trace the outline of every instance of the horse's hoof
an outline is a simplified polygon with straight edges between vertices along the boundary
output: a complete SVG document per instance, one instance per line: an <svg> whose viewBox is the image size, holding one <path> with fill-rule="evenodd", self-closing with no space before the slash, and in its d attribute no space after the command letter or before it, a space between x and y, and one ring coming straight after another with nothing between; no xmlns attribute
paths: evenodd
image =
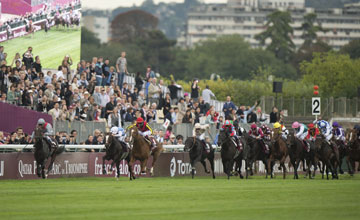
<svg viewBox="0 0 360 220"><path fill-rule="evenodd" d="M342 170L340 170L340 174L344 174L344 171Z"/></svg>
<svg viewBox="0 0 360 220"><path fill-rule="evenodd" d="M240 174L240 179L243 179L244 177L244 176Z"/></svg>
<svg viewBox="0 0 360 220"><path fill-rule="evenodd" d="M209 170L205 170L205 171L208 175L210 172Z"/></svg>

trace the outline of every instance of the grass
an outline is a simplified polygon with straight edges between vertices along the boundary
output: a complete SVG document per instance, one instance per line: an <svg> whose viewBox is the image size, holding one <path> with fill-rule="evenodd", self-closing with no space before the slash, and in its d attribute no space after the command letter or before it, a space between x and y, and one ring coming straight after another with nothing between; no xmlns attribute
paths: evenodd
<svg viewBox="0 0 360 220"><path fill-rule="evenodd" d="M38 55L40 56L41 63L43 68L56 69L61 63L64 57L68 54L72 57L73 61L72 69L76 68L76 64L80 61L80 52L81 32L80 28L72 29L61 29L57 30L54 26L47 34L43 31L36 32L32 37L28 35L23 37L17 38L1 43L0 44L4 46L4 52L8 54L7 60L9 66L18 51L22 55L26 51L29 46L33 46L33 51L34 57Z"/></svg>
<svg viewBox="0 0 360 220"><path fill-rule="evenodd" d="M360 176L351 177L345 175L339 180L322 180L318 178L314 180L302 179L296 180L290 179L282 180L279 175L276 179L264 179L264 177L254 177L248 180L241 180L235 177L229 181L222 177L213 180L208 177L192 179L188 177L178 178L142 178L131 182L123 176L118 182L113 178L70 178L39 180L10 180L0 181L0 219L116 219L192 219L292 219L360 219Z"/></svg>

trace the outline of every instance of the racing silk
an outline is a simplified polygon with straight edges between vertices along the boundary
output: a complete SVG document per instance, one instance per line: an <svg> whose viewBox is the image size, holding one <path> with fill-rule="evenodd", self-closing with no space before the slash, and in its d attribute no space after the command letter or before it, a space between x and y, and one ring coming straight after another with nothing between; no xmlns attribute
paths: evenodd
<svg viewBox="0 0 360 220"><path fill-rule="evenodd" d="M54 134L54 132L52 127L51 124L46 122L42 127L42 128L44 131L44 136L46 137L55 135ZM31 138L32 139L34 139L35 134L33 131Z"/></svg>
<svg viewBox="0 0 360 220"><path fill-rule="evenodd" d="M306 137L308 129L306 125L301 123L300 122L300 127L295 129L296 133L295 136L300 139L303 140L304 140L305 136Z"/></svg>
<svg viewBox="0 0 360 220"><path fill-rule="evenodd" d="M314 129L311 130L310 128L308 131L308 135L307 133L306 139L311 140L315 140L318 134L319 135L320 133L318 128L314 128Z"/></svg>
<svg viewBox="0 0 360 220"><path fill-rule="evenodd" d="M146 121L144 121L143 124L143 126L140 126L140 124L135 123L129 126L127 129L130 129L135 126L138 128L139 132L142 136L148 136L153 134L153 132L152 128L148 125Z"/></svg>
<svg viewBox="0 0 360 220"><path fill-rule="evenodd" d="M229 133L230 133L230 136L233 137L236 133L234 125L231 124L231 126L227 126L223 125L222 128L224 130Z"/></svg>
<svg viewBox="0 0 360 220"><path fill-rule="evenodd" d="M196 129L194 126L193 132L193 136L201 140L205 140L205 133L207 129L210 126L206 124L207 125L203 125L199 128L201 129Z"/></svg>
<svg viewBox="0 0 360 220"><path fill-rule="evenodd" d="M262 139L264 136L264 134L261 128L257 128L256 131L253 131L251 128L248 133L250 136L256 137L260 136Z"/></svg>
<svg viewBox="0 0 360 220"><path fill-rule="evenodd" d="M338 127L333 130L333 135L334 135L336 140L340 140L344 141L345 139L345 134L344 130L341 126L339 127Z"/></svg>
<svg viewBox="0 0 360 220"><path fill-rule="evenodd" d="M261 130L262 130L264 135L266 138L266 139L270 140L270 136L271 132L270 128L265 125L263 125L262 127L261 125Z"/></svg>
<svg viewBox="0 0 360 220"><path fill-rule="evenodd" d="M281 131L284 135L288 135L289 133L288 129L283 125L281 125Z"/></svg>
<svg viewBox="0 0 360 220"><path fill-rule="evenodd" d="M118 138L118 140L123 141L125 140L126 134L125 130L123 128L119 127L114 127L113 126L112 131L114 131L113 136ZM116 129L116 134L115 132Z"/></svg>
<svg viewBox="0 0 360 220"><path fill-rule="evenodd" d="M318 121L317 124L318 125L320 130L323 135L327 137L328 136L332 133L332 126L326 121L324 120L320 120L322 121ZM322 126L321 127L322 122L326 125Z"/></svg>

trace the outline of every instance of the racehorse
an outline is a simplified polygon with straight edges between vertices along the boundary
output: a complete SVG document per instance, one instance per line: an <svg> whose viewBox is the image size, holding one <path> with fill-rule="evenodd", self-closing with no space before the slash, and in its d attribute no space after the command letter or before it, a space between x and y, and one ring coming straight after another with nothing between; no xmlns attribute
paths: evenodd
<svg viewBox="0 0 360 220"><path fill-rule="evenodd" d="M344 143L342 142L344 141L339 140L335 140L335 139L333 136L333 141L337 146L339 153L339 170L340 174L343 174L344 172L342 169L342 164L343 160L345 157L347 153L347 149Z"/></svg>
<svg viewBox="0 0 360 220"><path fill-rule="evenodd" d="M268 166L267 165L268 170L268 174L269 172L272 179L273 177L273 166L272 162L278 160L279 160L281 166L283 171L283 179L287 178L286 177L286 171L285 162L286 158L288 155L288 149L286 143L278 132L276 132L272 131L270 135L271 141L270 151L270 155L268 161L267 160Z"/></svg>
<svg viewBox="0 0 360 220"><path fill-rule="evenodd" d="M337 147L333 148L327 141L323 135L319 135L316 137L315 144L315 151L318 157L322 162L323 163L322 174L322 178L324 178L324 174L323 173L325 170L325 165L326 167L326 171L327 179L329 179L328 175L329 169L332 174L332 178L334 179L334 178L338 179L337 169L339 165L339 153Z"/></svg>
<svg viewBox="0 0 360 220"><path fill-rule="evenodd" d="M214 161L215 153L214 155L215 149L211 148L209 153L208 154L204 148L202 141L195 137L188 137L185 142L184 149L185 152L189 151L190 162L192 169L192 178L194 178L195 170L195 166L197 162L201 162L204 168L206 173L210 173L211 172L207 170L206 165L205 159L207 159L210 163L213 178L215 179L214 168Z"/></svg>
<svg viewBox="0 0 360 220"><path fill-rule="evenodd" d="M244 149L244 156L246 167L245 165L246 173L246 179L250 175L248 174L253 175L252 167L256 160L258 160L262 161L265 167L266 175L267 178L267 170L268 172L267 166L268 154L266 154L261 143L259 142L262 141L250 136L248 133L244 132L242 136L243 136L246 141L246 143L248 147Z"/></svg>
<svg viewBox="0 0 360 220"><path fill-rule="evenodd" d="M37 173L38 177L42 177L43 179L47 178L47 176L52 169L54 161L55 161L57 155L58 155L64 151L64 147L59 147L54 150L50 155L49 145L47 141L44 139L43 134L43 130L40 126L35 129L34 136L34 146L35 150L34 155L36 161L37 169ZM51 160L48 169L47 173L45 175L45 167L49 156L51 156Z"/></svg>
<svg viewBox="0 0 360 220"><path fill-rule="evenodd" d="M107 143L105 145L106 152L104 156L103 157L103 174L106 174L105 164L105 160L111 160L113 161L111 165L112 168L114 164L116 164L117 172L117 180L119 179L120 175L120 163L122 160L126 160L129 166L130 178L130 180L135 179L135 177L133 173L132 166L131 167L130 162L131 154L130 149L127 149L127 147L125 143L121 143L118 139L111 134L109 134Z"/></svg>
<svg viewBox="0 0 360 220"><path fill-rule="evenodd" d="M162 143L157 143L156 148L151 151L150 150L151 145L144 137L140 135L137 127L133 126L130 130L130 137L133 141L133 146L131 154L131 157L129 165L133 166L136 160L140 160L141 170L141 174L144 175L146 174L146 168L147 162L150 156L153 156L152 164L150 169L150 173L152 177L154 174L153 169L156 162L160 154L163 150L163 148Z"/></svg>
<svg viewBox="0 0 360 220"><path fill-rule="evenodd" d="M237 145L234 140L233 140L229 134L229 133L224 130L220 130L218 138L218 145L221 146L221 155L223 166L224 171L227 175L227 176L229 180L233 170L234 162L236 163L236 168L235 172L238 172L240 178L244 178L243 177L241 173L242 162L243 152L244 151L240 152L236 149ZM244 143L242 142L243 147L244 147ZM240 141L242 141L241 138Z"/></svg>
<svg viewBox="0 0 360 220"><path fill-rule="evenodd" d="M311 143L310 141L310 152L306 152L306 151L301 140L295 137L294 134L289 134L287 137L287 144L289 147L289 153L290 161L292 165L294 168L294 179L298 179L298 173L297 171L301 161L305 161L303 160L306 159L306 163L307 169L305 170L310 179L312 179L315 175L315 174L317 167L318 161L315 157L315 153L313 148L311 148L313 145L312 141ZM311 170L310 169L313 164L314 168L314 172L312 176L311 174ZM304 166L306 165L303 162Z"/></svg>
<svg viewBox="0 0 360 220"><path fill-rule="evenodd" d="M349 170L349 174L352 175L355 173L355 162L359 162L360 164L360 141L357 137L357 131L356 129L352 129L349 134L348 151L347 162Z"/></svg>

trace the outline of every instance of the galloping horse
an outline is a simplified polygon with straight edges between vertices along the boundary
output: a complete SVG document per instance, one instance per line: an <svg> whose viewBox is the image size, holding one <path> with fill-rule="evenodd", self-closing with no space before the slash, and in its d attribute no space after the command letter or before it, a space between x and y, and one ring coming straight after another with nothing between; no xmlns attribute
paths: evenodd
<svg viewBox="0 0 360 220"><path fill-rule="evenodd" d="M117 179L119 179L120 175L120 163L122 160L126 160L129 166L130 178L130 180L135 179L135 177L133 173L132 167L130 164L131 153L130 150L131 149L127 150L127 146L122 146L123 144L115 137L111 134L109 134L108 140L105 146L106 153L103 157L103 174L106 174L105 164L105 160L111 160L113 161L111 165L112 168L114 164L116 164L117 172Z"/></svg>
<svg viewBox="0 0 360 220"><path fill-rule="evenodd" d="M250 175L248 174L253 175L252 167L256 160L258 160L262 161L265 167L266 175L267 176L268 172L267 174L268 168L267 170L268 165L267 164L268 156L269 155L264 152L263 147L259 140L255 138L250 136L248 133L244 132L242 136L243 136L246 141L248 148L249 149L244 149L244 156L246 167L245 165L246 173L246 179Z"/></svg>
<svg viewBox="0 0 360 220"><path fill-rule="evenodd" d="M310 179L314 177L317 166L318 161L315 157L315 153L313 148L310 152L306 152L306 151L301 140L295 137L294 134L289 134L287 137L287 144L289 147L289 153L290 161L291 163L294 168L294 179L298 179L298 173L297 171L301 161L304 161L305 158L307 167L306 173L308 174ZM310 169L313 164L314 168L314 172L312 176L311 174L311 170ZM309 142L310 146L314 146L312 142Z"/></svg>
<svg viewBox="0 0 360 220"><path fill-rule="evenodd" d="M317 157L321 160L323 164L322 173L322 178L324 178L324 174L323 173L325 165L326 167L326 171L327 179L329 179L328 175L329 169L332 174L332 178L334 179L334 178L338 179L337 169L339 165L339 153L337 148L332 148L332 146L328 143L323 135L319 135L316 137L315 144L315 151L317 155Z"/></svg>
<svg viewBox="0 0 360 220"><path fill-rule="evenodd" d="M150 143L143 137L139 134L138 130L139 129L135 126L130 129L130 137L133 141L133 148L131 154L131 159L129 164L132 168L136 160L139 160L141 165L141 174L145 175L146 173L146 169L147 161L152 154L153 158L152 165L150 169L150 173L152 176L154 175L153 168L160 154L163 150L163 148L162 143L157 143L157 144L156 148L152 151L150 151L150 147L151 147Z"/></svg>
<svg viewBox="0 0 360 220"><path fill-rule="evenodd" d="M283 171L283 179L287 178L286 177L286 171L285 162L286 158L288 155L288 149L286 143L281 137L281 135L277 132L272 131L270 137L271 135L271 144L270 155L268 161L267 160L268 166L268 174L269 172L272 179L273 177L273 161L279 160L281 166Z"/></svg>
<svg viewBox="0 0 360 220"><path fill-rule="evenodd" d="M34 155L36 161L37 167L37 173L38 177L42 177L43 179L47 178L47 176L52 169L56 156L64 151L64 147L59 147L52 152L50 164L49 164L47 173L45 175L45 166L50 155L49 146L46 140L44 140L43 134L43 130L40 126L35 129L34 136L34 146L35 150Z"/></svg>
<svg viewBox="0 0 360 220"><path fill-rule="evenodd" d="M206 152L203 145L202 141L195 137L188 137L185 142L184 151L188 151L189 152L190 162L192 169L192 178L194 178L195 170L195 166L197 162L201 162L201 163L204 167L206 173L210 173L211 172L207 170L205 160L206 158L210 163L213 178L215 178L214 169L214 150L215 149L211 148L209 153Z"/></svg>
<svg viewBox="0 0 360 220"><path fill-rule="evenodd" d="M349 134L348 151L347 161L349 169L349 174L352 175L355 173L355 162L359 162L360 164L360 141L357 137L357 131L356 129L352 129Z"/></svg>
<svg viewBox="0 0 360 220"><path fill-rule="evenodd" d="M240 178L243 178L241 171L242 164L243 152L238 152L237 148L236 150L237 145L232 139L228 132L224 131L226 130L222 130L219 132L218 141L218 145L221 146L221 154L224 172L227 174L228 178L229 179L233 170L234 161L236 164L236 170L234 171L238 172ZM244 146L244 142L242 142L243 148ZM242 141L241 138L240 141Z"/></svg>

